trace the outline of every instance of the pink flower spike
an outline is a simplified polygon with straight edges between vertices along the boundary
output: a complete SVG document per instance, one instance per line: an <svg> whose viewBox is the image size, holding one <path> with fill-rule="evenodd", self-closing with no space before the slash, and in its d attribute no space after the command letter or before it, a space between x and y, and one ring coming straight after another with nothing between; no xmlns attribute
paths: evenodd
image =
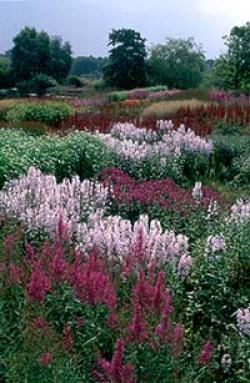
<svg viewBox="0 0 250 383"><path fill-rule="evenodd" d="M203 346L200 353L198 360L199 364L204 365L206 365L208 363L212 356L213 346L211 342L209 341L207 341Z"/></svg>
<svg viewBox="0 0 250 383"><path fill-rule="evenodd" d="M52 354L49 352L45 352L41 354L39 358L39 364L42 366L46 366L50 364L51 364L52 360Z"/></svg>

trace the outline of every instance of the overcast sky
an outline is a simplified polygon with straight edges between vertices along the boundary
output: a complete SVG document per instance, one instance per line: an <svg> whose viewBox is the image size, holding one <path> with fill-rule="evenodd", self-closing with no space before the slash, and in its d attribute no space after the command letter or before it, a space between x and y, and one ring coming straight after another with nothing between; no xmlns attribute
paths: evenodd
<svg viewBox="0 0 250 383"><path fill-rule="evenodd" d="M101 56L107 54L107 46L108 34L112 28L133 28L140 32L147 40L148 45L163 42L166 37L180 37L184 38L194 36L197 42L202 43L207 56L212 58L218 55L223 49L222 36L229 33L230 29L235 25L242 25L250 20L250 0L0 0L0 53L11 48L13 37L26 25L35 27L39 30L43 29L52 35L59 35L72 44L74 55L90 55Z"/></svg>

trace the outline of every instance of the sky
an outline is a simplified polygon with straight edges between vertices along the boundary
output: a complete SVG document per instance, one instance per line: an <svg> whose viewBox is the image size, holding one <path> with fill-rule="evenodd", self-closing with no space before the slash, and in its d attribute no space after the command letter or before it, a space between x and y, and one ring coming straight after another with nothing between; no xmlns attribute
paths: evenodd
<svg viewBox="0 0 250 383"><path fill-rule="evenodd" d="M224 47L222 36L229 34L231 28L236 25L242 25L250 20L250 0L0 0L0 53L11 48L13 38L25 25L35 27L39 30L44 30L51 35L60 35L63 39L71 43L74 56L84 55L103 56L108 54L108 35L112 28L132 28L140 32L143 37L147 39L147 47L157 43L163 43L166 37L183 38L194 37L197 43L202 43L207 58L214 58L222 52Z"/></svg>

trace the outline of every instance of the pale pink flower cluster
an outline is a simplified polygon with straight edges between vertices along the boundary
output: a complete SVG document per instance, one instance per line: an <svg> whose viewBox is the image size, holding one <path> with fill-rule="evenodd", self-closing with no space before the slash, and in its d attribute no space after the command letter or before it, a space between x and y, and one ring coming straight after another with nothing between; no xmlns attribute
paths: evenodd
<svg viewBox="0 0 250 383"><path fill-rule="evenodd" d="M250 220L250 200L245 201L241 199L240 198L231 208L231 212L230 217L226 220L229 222L240 224L244 223Z"/></svg>
<svg viewBox="0 0 250 383"><path fill-rule="evenodd" d="M31 167L27 174L17 179L6 184L0 194L0 211L4 214L21 220L29 230L38 229L45 229L49 234L53 235L61 218L68 229L69 233L74 232L76 225L82 221L87 219L90 213L100 210L104 211L109 194L109 190L101 184L85 180L82 183L77 175L70 180L66 179L58 184L55 177L51 175L44 175L38 169Z"/></svg>
<svg viewBox="0 0 250 383"><path fill-rule="evenodd" d="M217 234L213 236L212 235L207 238L207 251L212 253L221 252L225 250L226 248L226 242L225 237L221 234Z"/></svg>
<svg viewBox="0 0 250 383"><path fill-rule="evenodd" d="M236 314L237 326L241 333L250 336L250 307L249 307L245 309L238 309Z"/></svg>
<svg viewBox="0 0 250 383"><path fill-rule="evenodd" d="M188 238L182 234L177 235L172 231L163 231L160 222L156 220L149 221L149 217L145 215L139 217L141 218L132 225L130 221L123 219L119 216L112 216L104 218L99 214L90 215L89 223L79 224L76 235L76 241L78 244L78 249L83 252L88 252L94 247L98 248L104 256L108 258L114 264L121 264L128 259L139 245L141 254L146 264L150 264L155 261L158 265L162 263L171 262L177 265L181 259L181 264L179 268L180 275L187 274L191 266L191 257L184 260L183 256L188 257Z"/></svg>
<svg viewBox="0 0 250 383"><path fill-rule="evenodd" d="M192 266L193 260L191 256L186 253L184 253L181 257L178 266L178 274L182 277L186 277L190 272L190 270Z"/></svg>
<svg viewBox="0 0 250 383"><path fill-rule="evenodd" d="M126 159L139 161L148 158L158 156L172 156L176 157L180 156L184 153L200 153L208 156L211 154L213 146L211 142L198 136L190 129L186 130L184 125L181 125L177 131L173 130L171 121L160 121L158 122L159 130L163 131L162 136L158 135L158 140L156 131L137 128L135 125L128 123L115 125L109 134L96 133L98 136L107 146L121 157Z"/></svg>
<svg viewBox="0 0 250 383"><path fill-rule="evenodd" d="M154 131L150 129L142 128L138 129L134 124L130 123L117 123L115 124L114 124L110 132L111 136L120 140L129 140L143 142L151 143L159 140L159 135L157 131Z"/></svg>

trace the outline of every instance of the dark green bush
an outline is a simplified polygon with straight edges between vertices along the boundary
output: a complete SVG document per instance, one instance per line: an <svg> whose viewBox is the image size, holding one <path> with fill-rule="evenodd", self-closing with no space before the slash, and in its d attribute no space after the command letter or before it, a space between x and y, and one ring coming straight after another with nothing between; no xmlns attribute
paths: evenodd
<svg viewBox="0 0 250 383"><path fill-rule="evenodd" d="M74 87L79 87L83 86L83 84L80 78L81 77L79 77L75 75L70 75L66 80L67 85L76 86Z"/></svg>
<svg viewBox="0 0 250 383"><path fill-rule="evenodd" d="M56 81L51 77L45 74L38 74L29 81L29 84L31 93L34 93L38 95L38 96L42 96L46 94L47 89L56 85Z"/></svg>

